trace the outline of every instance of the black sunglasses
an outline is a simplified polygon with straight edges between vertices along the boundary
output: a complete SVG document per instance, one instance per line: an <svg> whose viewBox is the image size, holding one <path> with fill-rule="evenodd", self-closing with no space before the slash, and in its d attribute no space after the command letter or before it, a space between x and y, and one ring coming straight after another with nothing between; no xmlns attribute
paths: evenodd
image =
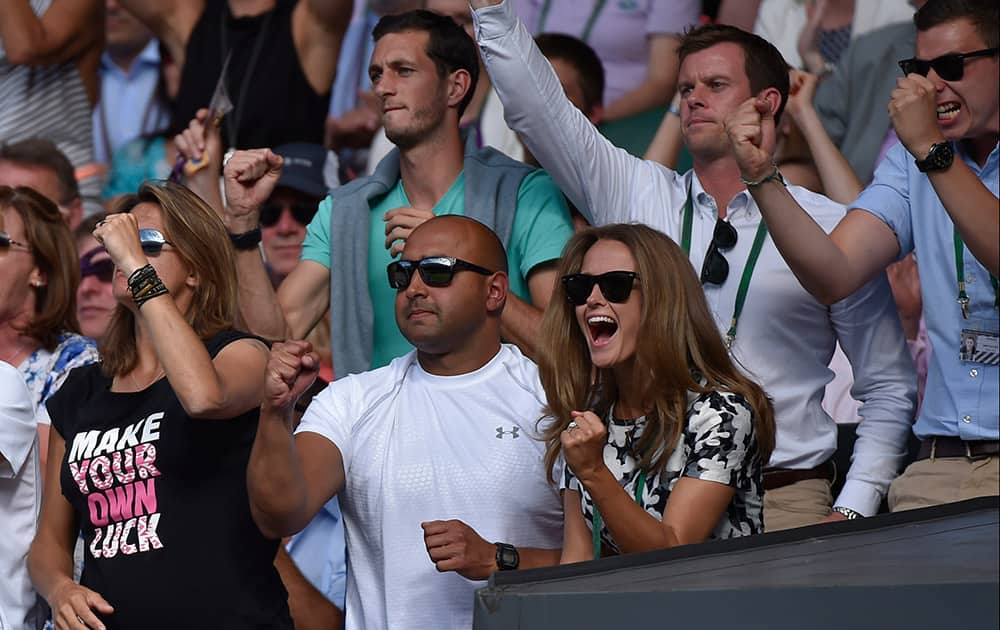
<svg viewBox="0 0 1000 630"><path fill-rule="evenodd" d="M399 291L405 290L410 284L414 270L418 271L423 282L430 287L445 287L449 285L458 271L470 271L484 275L490 275L494 272L463 260L452 257L429 257L417 261L405 260L395 261L387 266L389 286Z"/></svg>
<svg viewBox="0 0 1000 630"><path fill-rule="evenodd" d="M114 264L109 257L93 263L93 257L106 252L105 248L100 246L90 250L81 256L80 260L81 274L81 279L90 276L96 276L98 280L104 283L109 283L112 281L115 268Z"/></svg>
<svg viewBox="0 0 1000 630"><path fill-rule="evenodd" d="M173 246L172 242L166 240L162 233L157 230L147 228L139 230L139 238L143 252L148 256L155 256L160 254L165 244Z"/></svg>
<svg viewBox="0 0 1000 630"><path fill-rule="evenodd" d="M259 220L262 227L270 227L278 223L284 208L288 208L296 222L303 226L308 226L317 212L318 204L309 202L300 202L290 204L266 203L261 207Z"/></svg>
<svg viewBox="0 0 1000 630"><path fill-rule="evenodd" d="M27 245L18 241L12 239L8 233L0 231L0 249L4 249L12 247L18 247L30 251L31 248Z"/></svg>
<svg viewBox="0 0 1000 630"><path fill-rule="evenodd" d="M943 55L931 60L925 60L914 58L901 60L897 63L905 75L916 74L926 77L932 67L940 78L947 81L956 81L961 80L964 74L964 63L968 58L985 57L996 55L1000 49L995 47L967 53Z"/></svg>
<svg viewBox="0 0 1000 630"><path fill-rule="evenodd" d="M601 293L609 302L618 303L623 303L627 301L635 283L640 277L637 273L629 271L611 271L597 275L593 275L582 273L577 273L563 276L562 281L569 301L577 306L585 305L596 284L600 289Z"/></svg>
<svg viewBox="0 0 1000 630"><path fill-rule="evenodd" d="M729 271L729 265L722 252L731 250L736 244L738 236L736 229L729 223L721 219L718 219L713 232L713 237L706 254L701 273L701 282L722 285L728 277Z"/></svg>

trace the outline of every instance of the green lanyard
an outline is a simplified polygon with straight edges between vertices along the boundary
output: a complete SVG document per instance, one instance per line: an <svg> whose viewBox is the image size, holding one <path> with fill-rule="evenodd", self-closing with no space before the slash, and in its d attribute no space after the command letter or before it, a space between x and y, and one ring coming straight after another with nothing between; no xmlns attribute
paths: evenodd
<svg viewBox="0 0 1000 630"><path fill-rule="evenodd" d="M592 540L594 555L594 559L599 559L601 556L601 540L602 518L595 502L593 507ZM638 477L635 493L635 501L641 508L643 505L643 494L646 487L646 471L641 471Z"/></svg>
<svg viewBox="0 0 1000 630"><path fill-rule="evenodd" d="M968 320L969 314L968 309L970 300L965 289L964 266L964 243L956 227L954 233L955 258L956 266L958 291L957 301L961 308L963 318ZM993 288L995 297L994 304L995 309L1000 308L1000 293L998 293L998 279L990 273L991 284Z"/></svg>
<svg viewBox="0 0 1000 630"><path fill-rule="evenodd" d="M602 12L606 4L606 0L596 0L592 11L585 24L585 27L579 39L587 43L598 18ZM540 13L537 28L537 33L540 34L545 32L544 28L551 8L551 0L545 0ZM571 0L577 2L581 0Z"/></svg>
<svg viewBox="0 0 1000 630"><path fill-rule="evenodd" d="M754 241L748 256L737 292L731 323L725 337L726 349L731 349L736 337L738 322L742 312L755 268L767 236L767 228L763 216L758 225ZM681 246L686 255L690 255L691 240L693 217L693 209L690 180L683 218L682 237Z"/></svg>

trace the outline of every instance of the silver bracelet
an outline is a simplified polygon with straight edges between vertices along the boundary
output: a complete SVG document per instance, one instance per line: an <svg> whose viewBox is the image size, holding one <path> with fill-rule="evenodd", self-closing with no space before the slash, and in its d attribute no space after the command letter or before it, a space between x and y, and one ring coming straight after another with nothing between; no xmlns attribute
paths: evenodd
<svg viewBox="0 0 1000 630"><path fill-rule="evenodd" d="M749 188L756 187L773 180L785 185L785 181L779 170L777 164L772 157L772 172L768 175L758 180L748 180L741 175L740 179L743 184Z"/></svg>
<svg viewBox="0 0 1000 630"><path fill-rule="evenodd" d="M863 518L863 515L849 508L844 507L840 506L834 506L831 510L842 515L849 520L853 520Z"/></svg>

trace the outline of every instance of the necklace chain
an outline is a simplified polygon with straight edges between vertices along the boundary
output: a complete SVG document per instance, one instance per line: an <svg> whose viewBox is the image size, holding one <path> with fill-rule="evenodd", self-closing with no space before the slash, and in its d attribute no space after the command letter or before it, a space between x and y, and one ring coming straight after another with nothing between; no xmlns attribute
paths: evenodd
<svg viewBox="0 0 1000 630"><path fill-rule="evenodd" d="M149 387L154 383L164 374L164 370L161 367L154 375L152 379L143 387L139 387L138 383L135 377L135 371L130 373L129 377L134 387L136 392L144 390Z"/></svg>

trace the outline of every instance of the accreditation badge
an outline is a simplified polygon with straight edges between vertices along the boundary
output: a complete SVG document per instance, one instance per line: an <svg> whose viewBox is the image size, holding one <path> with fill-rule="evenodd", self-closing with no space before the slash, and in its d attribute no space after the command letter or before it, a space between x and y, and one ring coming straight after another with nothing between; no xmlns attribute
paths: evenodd
<svg viewBox="0 0 1000 630"><path fill-rule="evenodd" d="M962 328L959 347L959 357L961 361L995 366L1000 365L1000 334L996 331L987 330L985 326L972 325Z"/></svg>

